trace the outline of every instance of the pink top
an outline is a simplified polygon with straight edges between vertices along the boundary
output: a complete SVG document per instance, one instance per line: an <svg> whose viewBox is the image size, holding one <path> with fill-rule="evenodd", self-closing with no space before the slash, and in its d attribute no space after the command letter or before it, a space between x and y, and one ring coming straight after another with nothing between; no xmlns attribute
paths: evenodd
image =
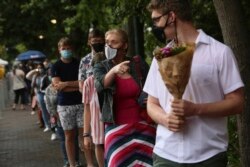
<svg viewBox="0 0 250 167"><path fill-rule="evenodd" d="M84 82L82 94L83 95L82 98L84 104L90 104L90 111L83 111L86 112L90 112L91 116L91 122L90 120L91 127L91 131L92 139L94 144L103 144L104 142L104 125L102 121L100 121L101 119L101 114L100 109L98 96L96 90L94 86L94 79L93 75L92 75L88 77Z"/></svg>
<svg viewBox="0 0 250 167"><path fill-rule="evenodd" d="M114 96L114 110L115 120L116 124L120 124L135 123L141 121L141 119L139 115L139 111L140 107L137 101L138 98L140 93L140 88L139 86L133 78L125 78L125 79L118 76L117 75L115 79L116 85L116 90Z"/></svg>

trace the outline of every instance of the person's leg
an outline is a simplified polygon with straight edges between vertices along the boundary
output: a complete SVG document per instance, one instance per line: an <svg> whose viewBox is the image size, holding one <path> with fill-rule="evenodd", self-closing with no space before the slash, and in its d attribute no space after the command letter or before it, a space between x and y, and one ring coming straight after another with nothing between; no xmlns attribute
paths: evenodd
<svg viewBox="0 0 250 167"><path fill-rule="evenodd" d="M68 158L70 165L70 167L75 167L75 129L71 130L64 130L65 136L65 140L66 150Z"/></svg>
<svg viewBox="0 0 250 167"><path fill-rule="evenodd" d="M104 145L102 144L99 144L95 145L95 153L97 161L99 167L104 167Z"/></svg>
<svg viewBox="0 0 250 167"><path fill-rule="evenodd" d="M26 88L22 88L24 89L20 89L21 101L21 108L19 109L23 110L26 108L24 107L26 103L26 99L25 95L26 91Z"/></svg>
<svg viewBox="0 0 250 167"><path fill-rule="evenodd" d="M76 133L75 138L75 161L78 162L79 160L79 150L80 152L79 147L79 142L78 137L79 131L78 133L78 128L75 128Z"/></svg>
<svg viewBox="0 0 250 167"><path fill-rule="evenodd" d="M62 127L57 127L56 130L58 136L60 140L61 146L61 150L63 155L64 163L67 163L68 162L67 151L66 153L65 139L65 135Z"/></svg>
<svg viewBox="0 0 250 167"><path fill-rule="evenodd" d="M38 102L41 108L42 113L42 117L45 125L47 127L45 128L50 128L49 118L50 118L49 114L47 110L46 105L44 101L44 93L37 93L37 96Z"/></svg>
<svg viewBox="0 0 250 167"><path fill-rule="evenodd" d="M62 126L64 130L65 136L65 140L66 150L68 158L70 165L70 167L75 167L76 163L75 162L75 141L76 129L75 131L76 123L76 114L75 105L66 106L62 106L58 105L57 109L59 116L60 121Z"/></svg>
<svg viewBox="0 0 250 167"><path fill-rule="evenodd" d="M16 104L18 104L19 98L19 91L18 90L14 90L15 97L14 98L14 103L12 107L13 110L17 109L16 108Z"/></svg>

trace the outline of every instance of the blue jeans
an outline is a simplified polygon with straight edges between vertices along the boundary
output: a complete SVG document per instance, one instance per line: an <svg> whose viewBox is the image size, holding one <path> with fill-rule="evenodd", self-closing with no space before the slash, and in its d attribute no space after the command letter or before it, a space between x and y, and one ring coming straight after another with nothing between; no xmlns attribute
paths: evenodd
<svg viewBox="0 0 250 167"><path fill-rule="evenodd" d="M64 163L68 162L68 160L65 144L65 136L64 131L62 127L56 127L56 131L58 136L59 136L61 144L61 150L63 155ZM76 161L79 161L79 152L78 137L78 132L76 127L77 134L76 132L75 141L75 157Z"/></svg>
<svg viewBox="0 0 250 167"><path fill-rule="evenodd" d="M42 111L42 117L44 121L44 123L46 127L50 127L50 121L49 123L50 117L50 116L47 110L46 105L44 100L44 96L45 94L41 92L38 92L37 95L37 99Z"/></svg>

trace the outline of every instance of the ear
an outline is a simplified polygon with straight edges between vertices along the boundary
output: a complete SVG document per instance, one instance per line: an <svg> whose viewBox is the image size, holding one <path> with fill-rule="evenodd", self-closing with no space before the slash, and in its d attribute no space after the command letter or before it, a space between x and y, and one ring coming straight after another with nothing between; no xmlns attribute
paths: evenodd
<svg viewBox="0 0 250 167"><path fill-rule="evenodd" d="M125 43L123 47L124 50L127 50L128 48L128 43Z"/></svg>
<svg viewBox="0 0 250 167"><path fill-rule="evenodd" d="M176 14L172 11L170 11L169 14L169 22L172 23L176 20Z"/></svg>

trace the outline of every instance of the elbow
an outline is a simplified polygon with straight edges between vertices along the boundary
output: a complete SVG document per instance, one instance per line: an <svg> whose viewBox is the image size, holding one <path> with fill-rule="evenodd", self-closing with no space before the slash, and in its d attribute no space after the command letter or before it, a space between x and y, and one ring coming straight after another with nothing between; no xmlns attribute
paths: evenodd
<svg viewBox="0 0 250 167"><path fill-rule="evenodd" d="M237 114L241 114L244 110L245 106L245 103L243 99L239 102L239 104L237 108Z"/></svg>

